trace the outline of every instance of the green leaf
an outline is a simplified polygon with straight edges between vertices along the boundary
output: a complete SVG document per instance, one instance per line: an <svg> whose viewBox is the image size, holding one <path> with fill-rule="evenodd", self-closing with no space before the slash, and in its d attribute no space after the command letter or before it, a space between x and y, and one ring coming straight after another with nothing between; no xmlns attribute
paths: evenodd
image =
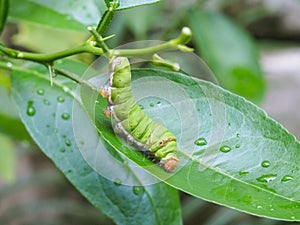
<svg viewBox="0 0 300 225"><path fill-rule="evenodd" d="M69 0L59 1L61 0L11 0L11 5L9 15L11 19L16 20L22 20L35 23L41 24L47 26L64 29L68 29L82 31L87 31L86 27L89 25L96 25L101 15L97 5L94 0L79 1Z"/></svg>
<svg viewBox="0 0 300 225"><path fill-rule="evenodd" d="M1 84L0 87L0 100L1 98L0 105L0 132L7 135L12 137L18 140L25 140L30 141L31 139L23 124L21 122L15 105L12 101L7 90Z"/></svg>
<svg viewBox="0 0 300 225"><path fill-rule="evenodd" d="M4 180L8 182L12 182L15 178L16 174L16 159L14 149L15 151L12 140L8 137L4 135L0 134L0 147L1 145L0 154L0 177L4 179Z"/></svg>
<svg viewBox="0 0 300 225"><path fill-rule="evenodd" d="M145 6L134 8L127 10L123 13L122 19L125 23L126 27L132 32L137 40L143 40L147 39L147 31L151 26L152 25L159 21L160 18L158 17L162 12L162 7L158 5L148 5L146 6ZM138 20L136 19L139 18Z"/></svg>
<svg viewBox="0 0 300 225"><path fill-rule="evenodd" d="M78 102L74 96L76 87L74 83L60 77L55 77L53 86L51 86L48 77L47 71L43 71L43 67L35 65L24 71L14 71L12 75L12 83L13 97L17 104L21 118L34 140L39 146L44 153L48 156L73 184L89 201L118 224L166 224L181 224L179 200L176 190L163 183L158 183L143 187L135 187L127 185L122 185L115 181L107 179L100 175L91 168L84 158L80 150L84 145L89 149L94 150L93 143L101 142L97 133L93 133L95 129L89 120ZM126 174L128 179L134 180L141 185L139 174L133 170L128 169L125 164L124 169L117 172L121 175ZM57 65L65 69L68 67L72 71L76 69L78 73L87 69L78 64L69 62ZM87 126L85 130L81 130L79 136L75 136L78 122L82 122ZM91 133L95 136L88 136L90 142L83 142L84 138ZM81 112L79 120L73 119L77 112Z"/></svg>
<svg viewBox="0 0 300 225"><path fill-rule="evenodd" d="M162 123L172 131L176 136L180 150L178 154L180 161L175 173L167 173L150 161L146 161L145 156L138 154L116 137L111 128L111 121L99 114L97 118L97 126L104 139L116 149L157 177L173 187L200 198L256 215L278 219L295 221L300 219L300 201L299 196L300 190L299 155L300 147L299 142L280 125L269 117L260 109L250 102L215 85L180 73L149 69L133 70L133 93L148 115ZM97 112L101 112L105 106L105 100L101 100L97 107ZM194 142L199 138L204 138L207 143L197 146Z"/></svg>
<svg viewBox="0 0 300 225"><path fill-rule="evenodd" d="M5 25L8 13L9 7L9 0L0 0L0 36L2 32Z"/></svg>
<svg viewBox="0 0 300 225"><path fill-rule="evenodd" d="M161 1L159 0L118 0L120 5L119 6L117 9L118 10L123 9L130 8L143 5L148 4L150 4L155 3ZM110 3L114 1L115 0L105 0L105 2L107 5L108 8L110 4Z"/></svg>
<svg viewBox="0 0 300 225"><path fill-rule="evenodd" d="M264 93L265 87L264 79L259 64L258 53L253 41L249 34L244 30L240 28L226 17L225 16L214 12L194 10L189 13L189 23L193 32L193 39L201 54L204 59L216 76L221 86L254 102L257 103L262 99Z"/></svg>

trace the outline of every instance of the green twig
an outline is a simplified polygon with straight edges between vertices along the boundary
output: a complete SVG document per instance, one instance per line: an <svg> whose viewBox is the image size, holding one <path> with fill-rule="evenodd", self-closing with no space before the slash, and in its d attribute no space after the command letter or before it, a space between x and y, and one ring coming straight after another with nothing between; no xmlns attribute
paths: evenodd
<svg viewBox="0 0 300 225"><path fill-rule="evenodd" d="M111 55L114 56L131 56L144 55L148 55L155 54L160 52L165 51L179 50L185 52L191 52L194 50L193 49L186 46L185 44L191 39L192 33L189 27L184 27L181 32L180 36L165 43L158 45L145 48L135 49L125 49L111 50Z"/></svg>
<svg viewBox="0 0 300 225"><path fill-rule="evenodd" d="M104 53L108 53L110 50L106 44L105 43L103 38L102 37L93 27L89 26L88 29L90 31L94 38L97 44L103 49Z"/></svg>
<svg viewBox="0 0 300 225"><path fill-rule="evenodd" d="M119 5L119 2L117 1L113 1L115 2L111 2L108 8L105 12L101 18L101 19L98 24L96 30L98 34L103 35L103 34L107 29L113 18L115 11Z"/></svg>
<svg viewBox="0 0 300 225"><path fill-rule="evenodd" d="M94 90L97 90L97 88L91 84L91 83L86 80L83 79L78 75L69 71L58 68L54 66L53 65L52 70L57 74L59 74L64 76L74 81L79 84L83 84L88 86L89 87Z"/></svg>
<svg viewBox="0 0 300 225"><path fill-rule="evenodd" d="M97 55L101 55L104 53L102 49L97 47L95 47L89 44L84 44L79 46L78 46L58 52L45 54L41 53L33 53L15 50L10 48L8 48L2 45L0 45L0 52L4 53L5 55L10 57L12 58L28 60L44 64L46 65L51 64L56 60L74 55L82 53L91 53Z"/></svg>

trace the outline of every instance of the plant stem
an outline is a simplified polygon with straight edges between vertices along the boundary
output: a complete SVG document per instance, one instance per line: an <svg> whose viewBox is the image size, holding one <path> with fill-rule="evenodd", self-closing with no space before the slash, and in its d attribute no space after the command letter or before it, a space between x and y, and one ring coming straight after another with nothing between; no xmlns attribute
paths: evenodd
<svg viewBox="0 0 300 225"><path fill-rule="evenodd" d="M92 34L95 40L99 46L103 49L104 53L108 53L110 51L108 47L105 43L102 37L93 27L89 26L88 29Z"/></svg>
<svg viewBox="0 0 300 225"><path fill-rule="evenodd" d="M15 50L10 48L8 48L2 45L0 45L0 52L2 52L6 55L12 58L29 60L32 61L44 64L52 64L55 60L67 57L73 55L83 53L91 53L97 55L101 55L104 53L102 49L97 47L92 46L89 44L82 44L84 45L76 46L76 47L57 52L53 53L46 54L40 53L33 53Z"/></svg>
<svg viewBox="0 0 300 225"><path fill-rule="evenodd" d="M78 75L62 69L53 66L50 68L54 73L59 74L60 74L74 81L79 84L83 84L88 86L93 89L96 90L96 88L91 84L87 81L83 79ZM3 68L7 70L23 72L24 73L28 73L34 75L41 75L41 72L40 72L26 68L14 65L10 62L6 62L0 61L0 68Z"/></svg>
<svg viewBox="0 0 300 225"><path fill-rule="evenodd" d="M103 33L104 33L111 22L113 18L114 14L114 13L116 9L119 5L118 1L111 2L108 8L105 12L101 18L101 19L98 24L96 30L98 34L103 35Z"/></svg>
<svg viewBox="0 0 300 225"><path fill-rule="evenodd" d="M192 34L190 29L186 27L184 27L181 32L180 36L165 43L154 46L144 48L136 49L125 49L111 50L110 56L129 56L146 55L155 54L163 51L167 51L178 50L186 52L191 52L194 50L184 45L191 39Z"/></svg>
<svg viewBox="0 0 300 225"><path fill-rule="evenodd" d="M70 72L66 70L61 69L53 66L52 68L55 73L60 74L66 77L67 77L72 80L79 84L86 85L90 87L92 89L96 90L96 88L90 83L86 80L83 79L78 75L74 73Z"/></svg>
<svg viewBox="0 0 300 225"><path fill-rule="evenodd" d="M83 53L91 53L97 55L102 55L106 52L109 52L109 56L132 56L141 55L154 54L162 51L179 50L189 52L194 50L184 45L191 39L192 34L189 28L185 27L183 28L179 37L162 44L145 48L135 49L129 49L111 50L105 45L104 40L95 30L90 27L89 29L97 40L98 44L103 48L95 47L93 42L88 42L82 45L61 51L53 53L46 54L40 53L33 53L15 50L4 46L0 44L0 51L6 55L12 58L29 60L40 63L46 65L52 65L54 61L63 58L73 55Z"/></svg>

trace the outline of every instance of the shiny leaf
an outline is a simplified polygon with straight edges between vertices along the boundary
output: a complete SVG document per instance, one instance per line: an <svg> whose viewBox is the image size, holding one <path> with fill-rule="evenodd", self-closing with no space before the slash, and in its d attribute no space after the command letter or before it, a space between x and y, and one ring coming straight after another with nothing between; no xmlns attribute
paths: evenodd
<svg viewBox="0 0 300 225"><path fill-rule="evenodd" d="M41 149L56 165L82 194L94 205L111 218L118 224L181 224L179 200L176 190L163 183L157 183L143 187L134 187L130 185L121 185L126 181L118 182L115 180L110 180L100 175L92 169L83 156L82 148L85 146L92 151L96 149L93 144L100 142L107 146L95 131L95 128L89 121L81 106L75 97L76 85L68 80L60 77L55 77L53 86L50 85L47 72L41 67L35 65L26 70L14 71L12 75L12 85L13 97L17 104L19 109L21 118L28 130L31 136ZM140 185L142 185L138 172L129 168L124 164L122 170L116 172L120 175L126 175L126 178L133 180ZM82 72L87 68L77 63L69 63L58 64L59 67L73 71ZM84 130L79 130L79 136L77 136L78 127L75 127L81 122L86 126ZM116 157L120 158L119 154L108 146L108 150L115 153ZM80 113L80 119L74 120L76 113ZM89 142L84 142L84 138L89 138ZM108 169L114 170L114 167Z"/></svg>
<svg viewBox="0 0 300 225"><path fill-rule="evenodd" d="M200 198L256 215L285 220L300 220L300 213L299 186L300 176L298 163L300 159L299 153L300 149L299 142L280 125L266 115L263 111L247 100L210 83L178 73L151 69L133 70L133 92L139 103L150 116L166 126L176 135L180 150L178 154L180 161L175 173L168 173L151 162L147 160L143 154L138 154L117 137L111 129L111 121L105 118L101 113L97 115L97 126L104 138L117 150L122 153L154 175L173 187ZM100 100L96 111L100 112L104 109L106 100ZM206 143L198 144L200 140L204 139Z"/></svg>

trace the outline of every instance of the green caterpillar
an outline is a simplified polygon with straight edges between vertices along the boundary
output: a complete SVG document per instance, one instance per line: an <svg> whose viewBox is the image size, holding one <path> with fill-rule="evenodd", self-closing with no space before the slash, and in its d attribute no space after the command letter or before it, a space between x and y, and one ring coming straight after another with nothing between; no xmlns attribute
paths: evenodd
<svg viewBox="0 0 300 225"><path fill-rule="evenodd" d="M128 59L124 57L118 57L111 60L110 66L108 83L102 88L99 91L102 96L108 99L108 107L104 110L104 114L108 117L112 117L117 123L113 126L115 132L124 139L131 145L148 155L154 161L159 160L159 165L169 172L173 171L176 167L177 162L179 161L176 155L177 149L176 137L166 128L155 122L143 112L135 100L132 94L130 65Z"/></svg>

